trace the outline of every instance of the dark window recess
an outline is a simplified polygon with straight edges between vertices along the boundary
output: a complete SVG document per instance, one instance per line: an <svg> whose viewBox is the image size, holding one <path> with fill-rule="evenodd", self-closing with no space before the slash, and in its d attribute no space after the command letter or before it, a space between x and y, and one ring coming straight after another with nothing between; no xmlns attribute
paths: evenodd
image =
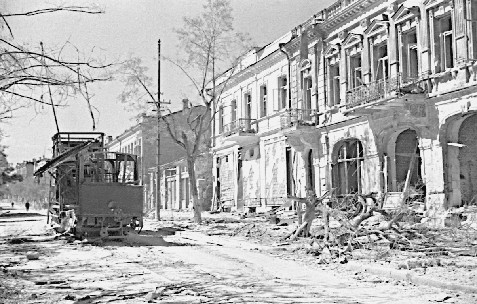
<svg viewBox="0 0 477 304"><path fill-rule="evenodd" d="M295 193L295 184L293 176L293 153L290 147L286 147L286 166L287 172L286 170L287 180L287 194L290 195L294 195Z"/></svg>
<svg viewBox="0 0 477 304"><path fill-rule="evenodd" d="M288 84L286 75L278 78L279 98L279 110L283 109L287 107L288 95Z"/></svg>
<svg viewBox="0 0 477 304"><path fill-rule="evenodd" d="M260 87L260 117L264 117L267 116L267 89L266 85L264 85Z"/></svg>
<svg viewBox="0 0 477 304"><path fill-rule="evenodd" d="M309 150L307 158L308 166L307 168L308 172L308 183L314 190L314 176L313 157L313 150L310 149L310 152Z"/></svg>
<svg viewBox="0 0 477 304"><path fill-rule="evenodd" d="M339 64L334 64L329 67L329 104L330 106L339 105L340 103L340 81Z"/></svg>
<svg viewBox="0 0 477 304"><path fill-rule="evenodd" d="M342 142L335 156L335 161L332 165L332 183L338 195L344 195L348 194L361 193L361 177L362 163L364 159L361 141L354 139Z"/></svg>
<svg viewBox="0 0 477 304"><path fill-rule="evenodd" d="M396 141L395 154L396 178L396 184L397 188L396 191L402 191L408 174L410 174L410 185L414 187L419 185L421 182L421 161L419 152L417 132L413 130L409 129L399 134ZM411 166L411 162L412 161L412 168ZM411 159L414 158L414 161Z"/></svg>
<svg viewBox="0 0 477 304"><path fill-rule="evenodd" d="M237 104L236 100L232 100L231 105L231 122L235 122L237 119Z"/></svg>

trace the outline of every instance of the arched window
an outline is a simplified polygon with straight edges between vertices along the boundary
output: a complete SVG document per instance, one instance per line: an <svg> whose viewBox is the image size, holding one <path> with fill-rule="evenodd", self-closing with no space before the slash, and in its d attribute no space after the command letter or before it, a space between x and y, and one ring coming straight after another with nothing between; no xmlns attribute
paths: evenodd
<svg viewBox="0 0 477 304"><path fill-rule="evenodd" d="M462 144L462 146L459 150L458 158L460 170L459 176L461 192L461 200L463 204L477 204L476 200L477 196L477 160L475 156L475 152L477 148L477 139L475 135L475 131L477 127L477 115L473 115L465 119L461 125L458 134L458 143Z"/></svg>
<svg viewBox="0 0 477 304"><path fill-rule="evenodd" d="M396 180L397 191L402 191L408 175L410 179L409 184L412 186L417 186L421 181L421 163L419 151L417 134L415 130L407 129L400 133L396 139L395 154Z"/></svg>
<svg viewBox="0 0 477 304"><path fill-rule="evenodd" d="M356 193L361 193L361 178L362 162L364 158L363 148L361 142L356 139L350 139L339 144L334 156L335 161L332 165L332 175L333 179L332 182L333 188L336 188L336 195L342 195Z"/></svg>

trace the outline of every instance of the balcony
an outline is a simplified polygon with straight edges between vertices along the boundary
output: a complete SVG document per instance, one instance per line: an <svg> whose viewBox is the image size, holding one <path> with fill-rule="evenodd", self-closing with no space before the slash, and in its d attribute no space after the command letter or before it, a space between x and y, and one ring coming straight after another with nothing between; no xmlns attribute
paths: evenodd
<svg viewBox="0 0 477 304"><path fill-rule="evenodd" d="M369 110L387 110L393 107L403 107L403 100L422 100L427 92L427 90L422 80L417 77L402 77L401 73L397 77L382 79L375 82L357 87L347 92L346 110L353 110L364 109L364 111Z"/></svg>
<svg viewBox="0 0 477 304"><path fill-rule="evenodd" d="M318 123L317 113L316 110L310 109L288 109L280 115L280 120L281 130L295 127L296 128L303 127L316 126Z"/></svg>
<svg viewBox="0 0 477 304"><path fill-rule="evenodd" d="M296 149L300 150L304 145L313 146L318 138L316 135L316 127L318 124L318 115L316 110L310 109L287 109L280 117L280 122L283 135L287 136L287 142Z"/></svg>
<svg viewBox="0 0 477 304"><path fill-rule="evenodd" d="M249 144L258 141L258 137L256 135L257 131L257 120L255 119L241 118L230 123L223 126L223 130L221 134L222 138L226 141L232 141L238 144L243 145Z"/></svg>

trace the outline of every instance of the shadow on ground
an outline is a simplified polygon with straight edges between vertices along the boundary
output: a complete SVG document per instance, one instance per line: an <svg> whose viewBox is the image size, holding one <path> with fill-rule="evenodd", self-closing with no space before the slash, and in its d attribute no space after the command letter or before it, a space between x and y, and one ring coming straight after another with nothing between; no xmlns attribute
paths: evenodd
<svg viewBox="0 0 477 304"><path fill-rule="evenodd" d="M148 246L159 246L163 247L178 246L194 246L194 244L186 243L169 242L164 240L164 236L174 235L176 230L169 228L161 229L156 231L148 230L144 230L139 233L129 233L126 237L121 240L108 239L97 242L93 242L97 245L104 246L115 246L120 247L127 246L131 247Z"/></svg>

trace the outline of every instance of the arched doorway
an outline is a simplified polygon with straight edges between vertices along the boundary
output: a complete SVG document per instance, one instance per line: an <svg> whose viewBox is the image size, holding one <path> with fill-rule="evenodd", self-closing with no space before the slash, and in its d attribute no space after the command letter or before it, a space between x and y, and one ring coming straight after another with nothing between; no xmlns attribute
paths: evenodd
<svg viewBox="0 0 477 304"><path fill-rule="evenodd" d="M421 172L421 163L420 152L418 142L417 131L410 129L408 129L401 132L397 137L395 147L395 180L394 191L401 192L403 189L409 174L409 185L413 187L419 187L422 185Z"/></svg>
<svg viewBox="0 0 477 304"><path fill-rule="evenodd" d="M334 155L334 160L332 166L332 185L336 190L336 195L343 195L357 193L361 193L361 187L362 163L364 158L363 148L361 142L356 139L349 139L338 144L336 151Z"/></svg>
<svg viewBox="0 0 477 304"><path fill-rule="evenodd" d="M472 115L464 120L459 128L458 137L458 143L462 145L460 148L458 157L460 170L460 180L461 200L462 204L476 204L476 199L473 197L477 195L477 137L474 132L477 128L477 115Z"/></svg>

